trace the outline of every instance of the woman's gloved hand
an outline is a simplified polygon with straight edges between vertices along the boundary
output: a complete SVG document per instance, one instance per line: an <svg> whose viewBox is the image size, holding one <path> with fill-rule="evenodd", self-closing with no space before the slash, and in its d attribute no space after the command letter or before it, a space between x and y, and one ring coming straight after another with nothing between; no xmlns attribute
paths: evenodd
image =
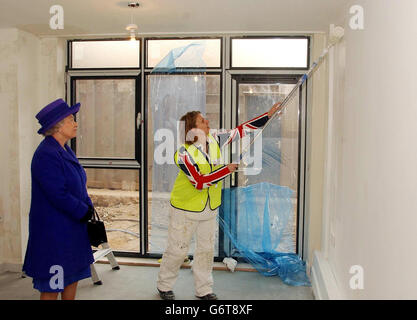
<svg viewBox="0 0 417 320"><path fill-rule="evenodd" d="M94 213L94 209L93 206L89 205L88 209L86 213L83 217L83 218L80 219L80 221L85 223L92 218Z"/></svg>

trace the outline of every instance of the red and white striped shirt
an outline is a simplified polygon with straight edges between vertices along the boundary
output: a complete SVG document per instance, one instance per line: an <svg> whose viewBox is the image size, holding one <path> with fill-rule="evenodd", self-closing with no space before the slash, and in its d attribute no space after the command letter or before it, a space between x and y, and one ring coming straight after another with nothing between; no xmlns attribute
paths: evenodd
<svg viewBox="0 0 417 320"><path fill-rule="evenodd" d="M231 173L227 166L223 166L208 174L201 174L200 170L197 163L193 159L184 146L182 146L178 151L178 164L180 168L186 175L195 188L199 190L210 187L226 177ZM210 132L219 145L220 149L224 148L227 145L245 136L246 132L261 128L265 125L269 118L267 112L259 116L240 125L234 129L222 131L219 130ZM201 145L194 144L195 147L205 156L208 163L212 164L209 154L202 149Z"/></svg>

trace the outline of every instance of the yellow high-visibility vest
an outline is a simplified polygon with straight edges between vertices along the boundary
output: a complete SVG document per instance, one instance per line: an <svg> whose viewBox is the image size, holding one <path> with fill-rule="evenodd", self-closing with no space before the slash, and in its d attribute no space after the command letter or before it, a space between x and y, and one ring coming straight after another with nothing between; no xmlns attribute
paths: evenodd
<svg viewBox="0 0 417 320"><path fill-rule="evenodd" d="M213 210L217 208L221 205L221 199L222 181L220 181L208 188L204 188L201 190L196 189L190 181L184 172L180 169L174 184L171 194L171 205L176 208L193 212L200 212L204 210L208 201L211 209ZM190 145L186 144L182 145L187 151L197 165L201 174L208 174L224 166L220 164L221 154L219 146L216 140L210 134L208 135L210 163L209 163L204 155L194 144ZM179 167L178 160L178 150L174 156L176 165Z"/></svg>

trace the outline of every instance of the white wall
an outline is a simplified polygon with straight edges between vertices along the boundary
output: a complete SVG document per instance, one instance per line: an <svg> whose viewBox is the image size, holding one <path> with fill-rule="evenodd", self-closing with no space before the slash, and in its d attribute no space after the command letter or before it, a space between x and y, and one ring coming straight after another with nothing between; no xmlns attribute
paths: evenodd
<svg viewBox="0 0 417 320"><path fill-rule="evenodd" d="M333 284L328 287L329 298L366 299L417 299L417 231L417 195L417 154L415 144L417 140L417 86L415 60L417 56L417 18L417 2L413 0L354 0L351 5L360 5L364 8L365 30L351 30L348 24L351 15L346 11L345 41L336 51L336 84L333 111L332 109L334 130L328 148L332 165L326 167L332 187L323 200L329 207L328 230L323 230L324 246L317 254L313 272L323 275ZM352 276L349 272L352 265L361 265L364 271L364 290L352 290L348 284ZM318 280L316 288L323 288ZM344 62L344 45L346 57Z"/></svg>
<svg viewBox="0 0 417 320"><path fill-rule="evenodd" d="M304 237L305 238L304 257L307 262L307 271L309 274L313 259L313 251L321 248L321 227L322 215L323 193L324 161L324 153L327 119L327 94L328 75L327 64L325 60L316 70L308 81L308 104L306 130L307 130L306 149L305 204L305 223L306 225ZM311 60L316 61L327 46L327 36L324 34L314 34L312 37Z"/></svg>
<svg viewBox="0 0 417 320"><path fill-rule="evenodd" d="M0 157L0 217L0 270L19 271L23 260L27 242L28 230L28 215L30 207L30 190L31 186L30 165L33 153L42 138L36 132L40 126L34 116L47 103L59 97L64 98L64 89L65 41L53 39L41 39L29 33L16 29L10 29L0 29L0 95L2 119L2 133L0 137L0 143L2 150Z"/></svg>

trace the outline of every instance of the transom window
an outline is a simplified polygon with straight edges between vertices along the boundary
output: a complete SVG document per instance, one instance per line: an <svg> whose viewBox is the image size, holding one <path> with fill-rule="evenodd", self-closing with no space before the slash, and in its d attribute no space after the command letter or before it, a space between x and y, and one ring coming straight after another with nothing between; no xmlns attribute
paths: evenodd
<svg viewBox="0 0 417 320"><path fill-rule="evenodd" d="M233 38L231 41L231 51L232 49L231 64L232 68L300 68L304 69L308 67L308 38L305 37L301 38L273 37L275 38Z"/></svg>

